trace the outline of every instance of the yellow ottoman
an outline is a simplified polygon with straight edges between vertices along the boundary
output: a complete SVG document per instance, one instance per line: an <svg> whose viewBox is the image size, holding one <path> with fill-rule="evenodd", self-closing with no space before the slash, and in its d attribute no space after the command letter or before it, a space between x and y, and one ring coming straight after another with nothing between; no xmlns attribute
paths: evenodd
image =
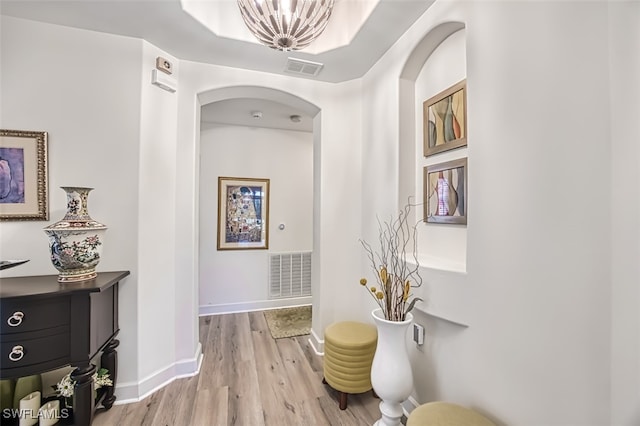
<svg viewBox="0 0 640 426"><path fill-rule="evenodd" d="M490 421L485 417L474 411L456 404L445 402L430 402L422 405L413 410L410 414L407 421L406 426L496 426Z"/></svg>
<svg viewBox="0 0 640 426"><path fill-rule="evenodd" d="M324 338L324 382L340 393L340 409L344 410L347 406L347 395L366 392L372 390L371 379L371 367L377 344L377 331L374 325L350 321L333 323L325 329Z"/></svg>

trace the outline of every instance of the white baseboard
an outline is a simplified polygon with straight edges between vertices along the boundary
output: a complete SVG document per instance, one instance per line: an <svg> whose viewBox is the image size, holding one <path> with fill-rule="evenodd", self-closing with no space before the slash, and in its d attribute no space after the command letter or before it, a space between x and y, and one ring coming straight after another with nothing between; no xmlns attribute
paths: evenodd
<svg viewBox="0 0 640 426"><path fill-rule="evenodd" d="M266 300L251 302L235 303L215 305L203 305L199 307L199 316L205 316L222 314L248 312L298 306L311 305L312 303L312 296L301 297L281 299Z"/></svg>
<svg viewBox="0 0 640 426"><path fill-rule="evenodd" d="M403 402L402 407L403 405L403 411L404 415L408 417L411 412L415 409L421 404L417 402L413 396L409 396L409 398Z"/></svg>
<svg viewBox="0 0 640 426"><path fill-rule="evenodd" d="M117 399L114 405L126 404L138 402L177 379L194 376L199 373L203 358L202 347L199 342L194 357L190 359L180 360L173 364L155 372L138 382L117 383L115 391Z"/></svg>
<svg viewBox="0 0 640 426"><path fill-rule="evenodd" d="M324 340L319 338L313 329L312 328L310 335L309 342L311 345L315 353L320 356L324 356Z"/></svg>
<svg viewBox="0 0 640 426"><path fill-rule="evenodd" d="M182 378L195 376L199 373L203 359L203 355L201 342L198 343L196 350L195 357L191 359L184 360L178 361L175 365L176 378Z"/></svg>

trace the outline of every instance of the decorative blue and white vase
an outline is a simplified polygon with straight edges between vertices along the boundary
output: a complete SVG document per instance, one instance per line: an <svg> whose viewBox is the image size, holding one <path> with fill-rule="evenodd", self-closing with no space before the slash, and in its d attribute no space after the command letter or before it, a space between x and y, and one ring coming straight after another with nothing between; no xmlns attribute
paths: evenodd
<svg viewBox="0 0 640 426"><path fill-rule="evenodd" d="M88 213L87 206L88 193L94 188L76 187L60 187L67 193L67 212L63 219L45 228L45 232L49 237L50 257L53 265L59 272L58 281L63 283L85 281L95 278L97 274L95 269L101 258L103 242L107 227L91 218Z"/></svg>

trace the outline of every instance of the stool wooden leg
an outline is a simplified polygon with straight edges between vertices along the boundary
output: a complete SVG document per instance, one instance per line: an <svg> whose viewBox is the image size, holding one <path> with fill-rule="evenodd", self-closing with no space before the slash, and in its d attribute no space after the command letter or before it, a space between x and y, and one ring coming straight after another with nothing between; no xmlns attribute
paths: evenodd
<svg viewBox="0 0 640 426"><path fill-rule="evenodd" d="M347 407L347 400L348 394L344 392L340 392L340 401L339 406L340 410L345 410Z"/></svg>

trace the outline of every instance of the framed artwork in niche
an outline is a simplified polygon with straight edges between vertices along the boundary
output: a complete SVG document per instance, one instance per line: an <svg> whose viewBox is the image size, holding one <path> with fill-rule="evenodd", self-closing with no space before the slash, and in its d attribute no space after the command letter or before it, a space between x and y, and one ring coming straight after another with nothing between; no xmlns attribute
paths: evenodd
<svg viewBox="0 0 640 426"><path fill-rule="evenodd" d="M462 147L467 145L466 105L466 80L463 80L423 102L423 132L424 136L423 145L424 156L426 157L453 149Z"/></svg>
<svg viewBox="0 0 640 426"><path fill-rule="evenodd" d="M37 131L6 130L0 128L0 221L39 220L48 221L47 142L47 132Z"/></svg>
<svg viewBox="0 0 640 426"><path fill-rule="evenodd" d="M236 177L218 177L218 219L217 250L224 250L268 249L269 225L269 179L240 178Z"/></svg>
<svg viewBox="0 0 640 426"><path fill-rule="evenodd" d="M424 221L430 223L467 224L467 159L465 158L424 167L424 185L423 189L424 205Z"/></svg>

